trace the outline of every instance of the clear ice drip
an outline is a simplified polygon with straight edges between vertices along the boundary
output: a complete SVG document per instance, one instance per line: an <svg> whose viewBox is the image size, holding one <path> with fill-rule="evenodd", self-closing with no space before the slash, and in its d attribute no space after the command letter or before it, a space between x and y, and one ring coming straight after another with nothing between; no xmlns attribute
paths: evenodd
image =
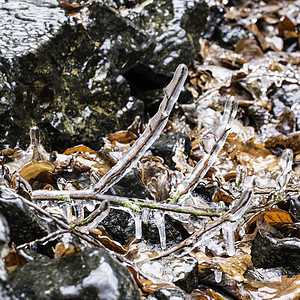
<svg viewBox="0 0 300 300"><path fill-rule="evenodd" d="M165 226L165 222L164 213L160 211L156 211L152 214L154 214L154 218L156 225L157 226L160 238L161 247L163 250L166 249L166 237Z"/></svg>
<svg viewBox="0 0 300 300"><path fill-rule="evenodd" d="M224 239L225 246L227 253L229 256L233 256L235 253L235 239L234 234L236 226L236 224L229 221L225 221L222 225L223 241Z"/></svg>
<svg viewBox="0 0 300 300"><path fill-rule="evenodd" d="M122 210L130 214L133 219L135 223L135 235L137 239L141 239L142 237L142 212L140 212L140 207L129 201L128 202L128 207L113 206L112 208L115 209ZM131 207L133 208L128 208Z"/></svg>
<svg viewBox="0 0 300 300"><path fill-rule="evenodd" d="M284 150L281 156L280 162L282 169L282 170L281 174L277 177L276 182L277 180L277 186L279 190L279 192L283 192L285 190L290 178L292 169L293 159L293 151L289 148Z"/></svg>
<svg viewBox="0 0 300 300"><path fill-rule="evenodd" d="M222 280L222 271L218 270L214 270L215 279L216 283L220 283Z"/></svg>
<svg viewBox="0 0 300 300"><path fill-rule="evenodd" d="M73 205L74 210L76 219L76 222L79 222L83 220L84 216L84 203L83 205L82 201L76 201Z"/></svg>

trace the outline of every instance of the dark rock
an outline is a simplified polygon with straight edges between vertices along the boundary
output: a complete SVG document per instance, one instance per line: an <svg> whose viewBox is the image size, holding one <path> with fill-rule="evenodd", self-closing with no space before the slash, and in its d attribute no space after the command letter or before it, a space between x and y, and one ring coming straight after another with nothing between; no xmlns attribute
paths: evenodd
<svg viewBox="0 0 300 300"><path fill-rule="evenodd" d="M104 226L109 235L113 236L113 239L118 241L123 245L136 235L135 228L135 222L132 215L128 211L112 209L109 215L102 221L100 225ZM159 232L153 216L151 215L148 221L142 221L142 240L146 241L150 248L161 247ZM169 217L165 216L166 246L170 247L179 242L183 240L183 236L185 233L183 228L179 228L176 223L173 222Z"/></svg>
<svg viewBox="0 0 300 300"><path fill-rule="evenodd" d="M14 146L18 141L22 147L27 144L29 128L33 123L37 124L44 133L43 145L48 146L52 145L53 149L60 151L77 143L84 143L93 147L94 141L108 132L115 131L121 127L117 114L128 101L133 101L128 84L122 75L139 62L147 58L152 52L154 45L147 35L139 31L129 22L119 16L104 4L94 2L90 7L90 15L86 32L82 25L59 24L59 29L50 33L46 42L41 38L38 47L27 48L19 53L12 52L13 59L7 60L8 54L4 53L0 67L2 74L1 84L11 88L15 99L13 107L8 107L14 97L9 97L8 92L1 92L0 98L3 103L1 110L4 114L4 121L0 127L2 143ZM44 1L39 5L51 15L53 7ZM39 32L41 36L48 34L45 29L43 33ZM27 26L27 21L23 20L23 28ZM31 37L39 40L35 34ZM29 6L28 13L32 13Z"/></svg>
<svg viewBox="0 0 300 300"><path fill-rule="evenodd" d="M280 239L263 234L259 229L253 243L251 250L252 261L254 266L264 268L285 267L286 269L300 273L300 239L292 237Z"/></svg>
<svg viewBox="0 0 300 300"><path fill-rule="evenodd" d="M144 199L151 199L151 195L150 194L146 188L142 180L142 176L140 171L136 168L134 168L129 172L117 183L112 187L111 187L107 193L107 194L125 197L128 197Z"/></svg>
<svg viewBox="0 0 300 300"><path fill-rule="evenodd" d="M139 290L130 273L123 265L111 256L103 249L86 249L72 256L67 256L45 262L38 262L28 263L18 270L12 276L10 281L13 289L18 299L78 299L83 300L85 299L128 300L140 299Z"/></svg>
<svg viewBox="0 0 300 300"><path fill-rule="evenodd" d="M4 262L4 258L8 252L9 230L9 228L6 220L0 213L0 299L5 300L12 300L16 299L13 295L12 291L8 283L7 282L7 273L5 269Z"/></svg>
<svg viewBox="0 0 300 300"><path fill-rule="evenodd" d="M189 0L185 1L159 0L151 2L143 8L140 14L133 12L128 14L127 18L131 20L135 25L147 33L155 42L156 46L151 57L142 64L144 66L137 66L136 71L160 85L165 84L160 81L165 77L170 77L176 68L180 63L184 63L190 65L199 51L199 36L205 24L208 13L208 7L205 1L200 0L194 1Z"/></svg>
<svg viewBox="0 0 300 300"><path fill-rule="evenodd" d="M244 37L250 36L250 35L245 28L239 25L230 23L230 20L225 19L225 14L226 10L221 6L210 6L210 11L206 25L203 31L202 37L209 40L216 42L221 46L228 49L234 50L237 42Z"/></svg>
<svg viewBox="0 0 300 300"><path fill-rule="evenodd" d="M186 300L190 300L192 299L187 293L182 290L178 289L174 289L168 288L170 289L165 288L161 288L161 289L156 290L153 294L148 296L147 299L148 300L167 300L174 299Z"/></svg>
<svg viewBox="0 0 300 300"><path fill-rule="evenodd" d="M188 157L189 157L191 149L191 142L188 135L182 133L176 132L169 132L171 133L162 134L155 142L150 148L150 149L153 154L154 155L159 156L164 159L164 161L169 167L174 169L175 165L175 164L172 159L172 158L174 154L176 144L181 137L185 140L184 150L184 154Z"/></svg>
<svg viewBox="0 0 300 300"><path fill-rule="evenodd" d="M138 28L147 33L154 42L156 46L151 57L135 67L124 75L130 84L133 95L144 101L151 114L153 109L153 105L161 100L164 95L163 89L170 79L173 72L180 63L184 63L189 66L193 62L199 51L199 37L205 24L208 13L208 7L205 1L200 0L192 1L191 0L185 1L160 0L153 1L146 5L140 13L130 12L126 17L134 23Z"/></svg>
<svg viewBox="0 0 300 300"><path fill-rule="evenodd" d="M192 290L196 289L198 285L198 263L196 259L192 257L185 257L173 260L167 259L164 263L164 273L173 275L173 279L172 281L175 285L179 287L188 293L192 293Z"/></svg>
<svg viewBox="0 0 300 300"><path fill-rule="evenodd" d="M0 186L0 212L7 220L10 231L10 240L16 244L16 245L20 245L24 243L33 241L39 238L46 236L51 233L60 229L61 229L53 220L41 214L23 202L21 197L8 188ZM51 246L54 246L55 242L53 241L43 246L41 245L37 247L38 251L41 251L41 253L52 256L52 251Z"/></svg>
<svg viewBox="0 0 300 300"><path fill-rule="evenodd" d="M293 215L298 222L300 221L300 196L294 196L289 199L290 206L290 210Z"/></svg>
<svg viewBox="0 0 300 300"><path fill-rule="evenodd" d="M292 109L296 119L296 129L300 131L300 109L299 105L300 93L300 86L297 84L290 84L288 85L284 85L276 90L270 97L273 106L272 111L275 116L275 117L279 117L284 111L289 110L293 107L293 109Z"/></svg>

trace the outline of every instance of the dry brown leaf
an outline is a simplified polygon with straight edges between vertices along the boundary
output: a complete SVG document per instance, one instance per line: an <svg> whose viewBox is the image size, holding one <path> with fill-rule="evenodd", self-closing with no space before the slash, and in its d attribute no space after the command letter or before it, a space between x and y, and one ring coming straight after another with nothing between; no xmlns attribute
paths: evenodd
<svg viewBox="0 0 300 300"><path fill-rule="evenodd" d="M107 136L108 140L112 142L117 142L123 144L129 144L137 139L137 136L132 132L127 130L125 131L119 131L115 133L111 134Z"/></svg>
<svg viewBox="0 0 300 300"><path fill-rule="evenodd" d="M72 147L65 150L63 154L65 155L69 155L77 152L88 153L92 154L96 154L97 152L88 147L84 145L78 145L73 147Z"/></svg>
<svg viewBox="0 0 300 300"><path fill-rule="evenodd" d="M268 281L260 281L252 279L245 278L245 284L243 289L240 289L241 296L248 297L255 300L265 299L288 300L295 300L300 298L300 275L298 274L290 278L286 276L282 276L277 278L273 278L272 280Z"/></svg>
<svg viewBox="0 0 300 300"><path fill-rule="evenodd" d="M10 248L9 252L5 257L4 259L5 263L5 268L9 271L13 271L18 267L24 265L30 261L27 258L16 251L14 249Z"/></svg>
<svg viewBox="0 0 300 300"><path fill-rule="evenodd" d="M31 184L36 180L37 180L44 183L53 183L53 181L50 174L54 171L54 166L52 163L48 162L31 162L24 165L19 172L20 176L22 176L25 180ZM13 176L12 178L12 182L14 189L16 184L15 180L15 176Z"/></svg>
<svg viewBox="0 0 300 300"><path fill-rule="evenodd" d="M265 211L263 211L255 215L247 222L247 226L246 231L249 232L250 230L253 231L253 229L256 225L256 221L260 218L263 217L264 220L270 225L276 228L287 227L293 223L292 219L290 215L287 211L276 208L272 208L272 209Z"/></svg>
<svg viewBox="0 0 300 300"><path fill-rule="evenodd" d="M58 242L53 250L54 254L54 258L56 258L64 256L71 255L81 250L77 247L75 245L71 243L67 243L65 244L61 242Z"/></svg>
<svg viewBox="0 0 300 300"><path fill-rule="evenodd" d="M191 294L191 298L194 300L227 300L227 298L225 298L219 293L211 289L206 289L206 291L205 292L197 289L194 289Z"/></svg>
<svg viewBox="0 0 300 300"><path fill-rule="evenodd" d="M241 283L244 279L244 274L251 265L251 255L243 251L237 251L235 255L231 257L211 257L206 256L203 252L199 252L195 254L195 258L197 259L198 263L199 272L204 269L220 270L224 273L229 275L236 281Z"/></svg>

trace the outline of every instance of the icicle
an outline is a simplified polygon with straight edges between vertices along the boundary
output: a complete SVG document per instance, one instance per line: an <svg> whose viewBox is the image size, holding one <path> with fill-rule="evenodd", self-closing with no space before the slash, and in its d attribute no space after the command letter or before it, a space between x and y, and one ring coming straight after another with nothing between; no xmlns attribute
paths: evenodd
<svg viewBox="0 0 300 300"><path fill-rule="evenodd" d="M235 253L235 244L234 246L235 241L234 232L236 227L237 226L229 221L225 221L222 225L222 229L223 237L225 243L225 247L228 255L232 257Z"/></svg>
<svg viewBox="0 0 300 300"><path fill-rule="evenodd" d="M117 206L118 207L113 207L113 209L116 209L125 211L131 215L134 220L135 224L135 235L137 239L141 239L142 235L142 212L139 207L132 202L130 201L125 201L128 202L127 207L123 207Z"/></svg>
<svg viewBox="0 0 300 300"><path fill-rule="evenodd" d="M87 200L89 201L85 201L84 206L89 212L90 212L94 211L97 203L97 201L93 200Z"/></svg>
<svg viewBox="0 0 300 300"><path fill-rule="evenodd" d="M83 220L84 216L84 206L82 202L80 201L76 201L73 205L73 206L75 212L76 222L79 222Z"/></svg>
<svg viewBox="0 0 300 300"><path fill-rule="evenodd" d="M154 214L154 218L156 225L157 226L160 238L161 247L163 250L166 249L166 239L165 224L164 213L159 211L155 211Z"/></svg>
<svg viewBox="0 0 300 300"><path fill-rule="evenodd" d="M150 214L150 209L148 208L143 208L142 211L142 221L144 222L148 222Z"/></svg>
<svg viewBox="0 0 300 300"><path fill-rule="evenodd" d="M220 283L222 280L222 271L218 270L214 270L215 279L216 283Z"/></svg>
<svg viewBox="0 0 300 300"><path fill-rule="evenodd" d="M280 175L276 179L279 192L283 192L285 190L290 178L292 169L293 159L293 151L289 148L284 150L281 156L280 162L282 169L282 171Z"/></svg>
<svg viewBox="0 0 300 300"><path fill-rule="evenodd" d="M63 215L68 222L72 222L72 206L68 203L64 203L64 205L63 203L61 207L63 214Z"/></svg>
<svg viewBox="0 0 300 300"><path fill-rule="evenodd" d="M137 239L141 239L142 237L142 221L141 214L139 213L133 213L134 217L135 225L135 236Z"/></svg>

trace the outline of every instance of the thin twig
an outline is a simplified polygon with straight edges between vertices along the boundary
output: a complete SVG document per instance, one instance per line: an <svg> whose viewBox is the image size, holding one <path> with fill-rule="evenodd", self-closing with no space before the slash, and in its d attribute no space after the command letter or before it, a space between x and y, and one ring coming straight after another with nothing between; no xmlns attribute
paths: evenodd
<svg viewBox="0 0 300 300"><path fill-rule="evenodd" d="M87 200L104 201L108 201L113 204L126 207L131 209L136 212L142 212L141 210L137 210L136 207L155 209L179 213L195 215L196 216L210 216L208 217L220 216L220 214L215 212L211 212L197 208L186 207L178 205L173 204L153 203L145 202L145 200L136 198L130 198L117 196L94 194L92 191L84 193L79 193L56 191L41 191L34 191L32 194L32 199L37 201L37 200L60 201L65 197L68 201L73 200Z"/></svg>
<svg viewBox="0 0 300 300"><path fill-rule="evenodd" d="M19 250L26 247L30 247L35 244L38 243L43 243L47 241L56 236L61 235L66 233L70 233L70 231L68 230L59 230L53 233L50 233L50 234L42 238L34 240L35 241L28 242L23 244L16 247L17 250Z"/></svg>

